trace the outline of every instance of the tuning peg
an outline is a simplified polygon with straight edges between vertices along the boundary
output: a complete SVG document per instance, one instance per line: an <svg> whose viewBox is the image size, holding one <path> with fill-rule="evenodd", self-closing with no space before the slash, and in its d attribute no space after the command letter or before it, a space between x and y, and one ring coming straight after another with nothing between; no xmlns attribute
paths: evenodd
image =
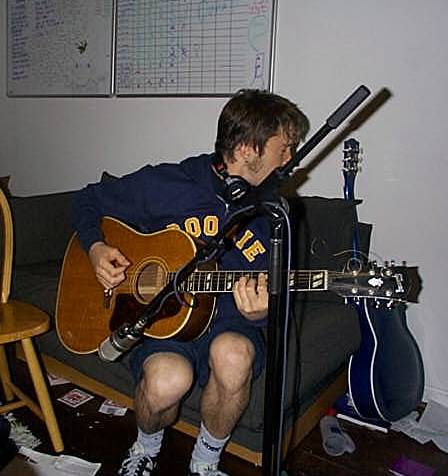
<svg viewBox="0 0 448 476"><path fill-rule="evenodd" d="M402 266L405 267L407 266L407 263L404 259L402 262Z"/></svg>
<svg viewBox="0 0 448 476"><path fill-rule="evenodd" d="M395 265L395 260L391 260L390 263L390 267L394 267Z"/></svg>

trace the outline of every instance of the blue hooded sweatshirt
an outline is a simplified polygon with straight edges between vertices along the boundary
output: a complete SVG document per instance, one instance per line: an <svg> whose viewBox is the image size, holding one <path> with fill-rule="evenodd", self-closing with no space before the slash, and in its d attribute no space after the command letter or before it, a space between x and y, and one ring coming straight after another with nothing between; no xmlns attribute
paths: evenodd
<svg viewBox="0 0 448 476"><path fill-rule="evenodd" d="M142 233L150 233L170 227L176 226L198 239L206 242L214 237L234 210L221 196L222 183L211 168L216 154L204 154L199 156L188 158L179 163L165 163L154 166L147 165L137 171L114 180L110 180L88 185L78 193L75 203L75 225L82 247L87 251L94 242L103 240L100 224L102 216L108 216L117 218ZM236 236L234 245L219 258L218 265L221 270L267 270L269 243L269 223L265 216L256 216ZM218 310L215 319L221 319L228 315L240 314L237 310L231 293L224 293L218 297ZM264 325L266 321L249 321L257 326Z"/></svg>

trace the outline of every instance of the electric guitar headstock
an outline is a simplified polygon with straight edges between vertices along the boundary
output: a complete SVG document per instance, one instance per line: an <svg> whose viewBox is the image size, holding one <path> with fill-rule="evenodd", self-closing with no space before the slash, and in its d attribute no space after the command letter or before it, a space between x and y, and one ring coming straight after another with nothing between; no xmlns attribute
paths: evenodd
<svg viewBox="0 0 448 476"><path fill-rule="evenodd" d="M353 138L351 138L344 141L343 158L343 169L342 167L344 178L344 196L348 199L354 199L354 183L357 173L360 169L361 155L360 145L359 141Z"/></svg>

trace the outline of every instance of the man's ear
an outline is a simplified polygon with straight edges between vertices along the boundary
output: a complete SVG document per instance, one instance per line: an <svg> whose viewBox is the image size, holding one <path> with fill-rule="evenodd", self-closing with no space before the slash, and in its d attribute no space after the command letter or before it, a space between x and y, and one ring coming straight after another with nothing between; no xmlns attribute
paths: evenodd
<svg viewBox="0 0 448 476"><path fill-rule="evenodd" d="M238 145L237 145L234 151L234 158L237 160L247 160L254 157L257 153L255 149L251 146L247 144L240 144Z"/></svg>

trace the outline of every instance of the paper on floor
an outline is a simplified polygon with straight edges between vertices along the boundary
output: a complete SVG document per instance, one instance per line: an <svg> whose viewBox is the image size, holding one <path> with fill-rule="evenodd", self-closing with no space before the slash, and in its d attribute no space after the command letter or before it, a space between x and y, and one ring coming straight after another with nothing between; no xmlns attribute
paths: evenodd
<svg viewBox="0 0 448 476"><path fill-rule="evenodd" d="M11 412L5 415L11 426L10 434L9 436L14 442L18 447L23 446L30 448L35 448L41 444L41 440L32 433L27 426L20 422Z"/></svg>
<svg viewBox="0 0 448 476"><path fill-rule="evenodd" d="M125 415L127 411L127 407L124 407L117 403L111 400L104 400L99 410L100 413L108 414L110 415L121 416Z"/></svg>
<svg viewBox="0 0 448 476"><path fill-rule="evenodd" d="M418 421L418 412L414 412L398 421L392 423L391 429L402 432L414 439L423 444L432 440L438 448L445 452L448 452L448 408L437 402L429 400L422 415Z"/></svg>
<svg viewBox="0 0 448 476"><path fill-rule="evenodd" d="M73 456L65 455L54 456L41 453L25 447L21 447L18 452L25 457L30 467L33 471L32 475L39 476L93 476L97 473L101 466L101 463L92 463Z"/></svg>

